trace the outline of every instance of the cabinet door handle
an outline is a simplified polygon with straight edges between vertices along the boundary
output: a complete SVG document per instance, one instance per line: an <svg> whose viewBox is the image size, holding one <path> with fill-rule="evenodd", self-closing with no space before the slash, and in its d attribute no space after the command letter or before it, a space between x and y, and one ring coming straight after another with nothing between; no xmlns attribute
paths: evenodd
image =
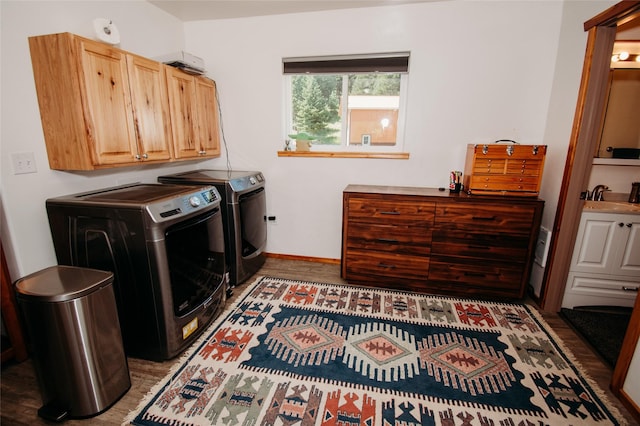
<svg viewBox="0 0 640 426"><path fill-rule="evenodd" d="M634 292L638 292L639 288L640 287L630 287L624 286L623 285L622 290L627 291Z"/></svg>
<svg viewBox="0 0 640 426"><path fill-rule="evenodd" d="M201 150L197 153L200 155L205 155L206 153L206 151L205 150Z"/></svg>
<svg viewBox="0 0 640 426"><path fill-rule="evenodd" d="M623 227L625 225L623 224L625 223L622 222L618 223L619 228L620 227Z"/></svg>
<svg viewBox="0 0 640 426"><path fill-rule="evenodd" d="M148 159L148 154L146 153L145 152L142 156L143 159Z"/></svg>
<svg viewBox="0 0 640 426"><path fill-rule="evenodd" d="M633 227L632 226L632 223L628 223L625 225L629 228Z"/></svg>

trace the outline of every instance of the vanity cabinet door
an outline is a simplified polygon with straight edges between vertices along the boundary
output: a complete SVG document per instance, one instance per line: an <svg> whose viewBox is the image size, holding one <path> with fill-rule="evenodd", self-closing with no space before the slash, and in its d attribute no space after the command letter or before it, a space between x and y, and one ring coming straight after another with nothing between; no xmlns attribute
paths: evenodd
<svg viewBox="0 0 640 426"><path fill-rule="evenodd" d="M640 215L634 215L603 213L583 213L582 215L571 265L571 271L610 275L640 277Z"/></svg>
<svg viewBox="0 0 640 426"><path fill-rule="evenodd" d="M640 215L624 215L623 220L618 222L618 227L622 232L623 248L621 250L620 262L616 264L617 274L635 276L640 282Z"/></svg>

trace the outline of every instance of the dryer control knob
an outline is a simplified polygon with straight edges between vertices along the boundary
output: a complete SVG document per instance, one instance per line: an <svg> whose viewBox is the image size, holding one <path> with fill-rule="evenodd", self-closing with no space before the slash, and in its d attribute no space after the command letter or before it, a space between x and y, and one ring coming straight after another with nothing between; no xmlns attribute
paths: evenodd
<svg viewBox="0 0 640 426"><path fill-rule="evenodd" d="M199 207L201 203L200 199L196 196L192 196L189 200L189 204L193 207Z"/></svg>

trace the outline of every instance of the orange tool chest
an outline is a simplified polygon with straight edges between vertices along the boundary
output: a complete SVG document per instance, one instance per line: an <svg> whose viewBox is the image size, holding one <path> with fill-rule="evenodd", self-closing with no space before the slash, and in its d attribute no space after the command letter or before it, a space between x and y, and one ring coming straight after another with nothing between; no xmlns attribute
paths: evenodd
<svg viewBox="0 0 640 426"><path fill-rule="evenodd" d="M538 196L540 188L547 149L547 145L521 145L509 140L509 144L501 143L507 141L498 141L492 144L468 144L463 181L465 190L471 194L522 196Z"/></svg>

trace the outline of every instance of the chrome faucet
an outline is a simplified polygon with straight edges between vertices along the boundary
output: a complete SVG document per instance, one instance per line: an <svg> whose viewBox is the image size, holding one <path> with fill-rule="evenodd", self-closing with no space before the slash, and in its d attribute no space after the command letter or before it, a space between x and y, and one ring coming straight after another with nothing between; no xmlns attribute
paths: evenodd
<svg viewBox="0 0 640 426"><path fill-rule="evenodd" d="M609 189L609 187L605 185L600 184L595 186L591 194L591 199L595 201L604 201L603 193Z"/></svg>

